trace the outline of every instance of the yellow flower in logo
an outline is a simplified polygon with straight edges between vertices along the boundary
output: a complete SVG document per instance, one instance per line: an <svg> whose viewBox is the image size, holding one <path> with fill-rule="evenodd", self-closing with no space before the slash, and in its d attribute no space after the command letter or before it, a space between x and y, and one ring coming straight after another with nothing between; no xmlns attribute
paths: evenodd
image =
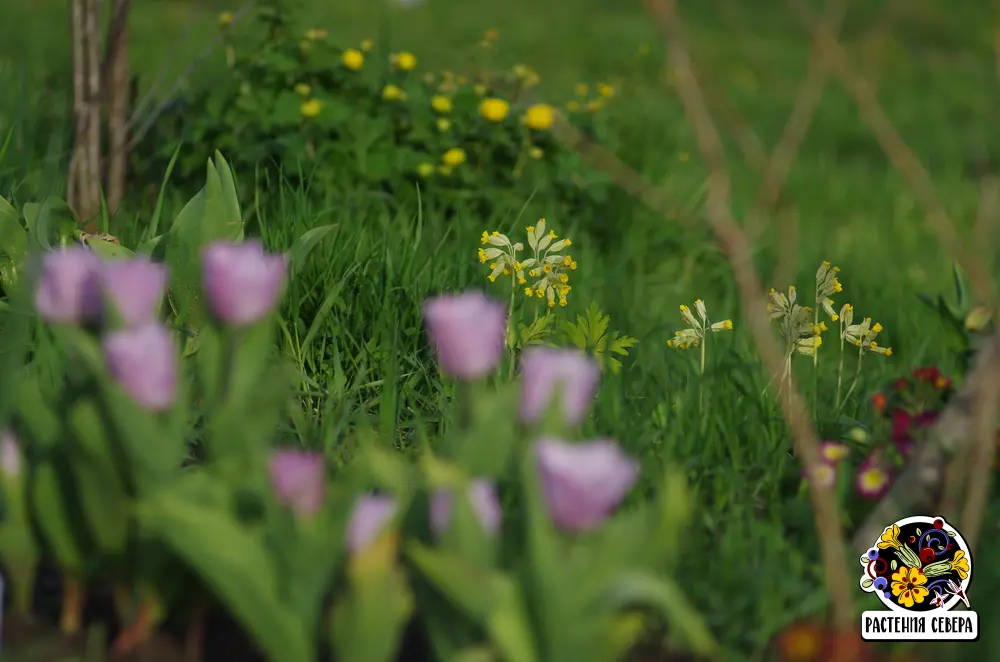
<svg viewBox="0 0 1000 662"><path fill-rule="evenodd" d="M893 525L892 527L883 532L877 545L881 549L887 549L891 547L897 549L902 545L898 539L900 532L900 527L897 525Z"/></svg>
<svg viewBox="0 0 1000 662"><path fill-rule="evenodd" d="M926 587L927 578L920 568L902 566L897 572L892 575L891 591L899 604L907 608L912 608L915 603L922 603L925 597L929 596L929 591Z"/></svg>
<svg viewBox="0 0 1000 662"><path fill-rule="evenodd" d="M962 580L967 579L970 569L968 560L965 556L965 552L961 550L958 550L950 562L951 569L957 572Z"/></svg>

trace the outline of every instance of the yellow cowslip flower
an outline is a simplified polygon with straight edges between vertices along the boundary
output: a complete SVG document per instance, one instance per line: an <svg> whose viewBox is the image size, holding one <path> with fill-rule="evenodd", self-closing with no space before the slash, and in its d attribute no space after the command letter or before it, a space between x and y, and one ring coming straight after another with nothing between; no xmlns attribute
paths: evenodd
<svg viewBox="0 0 1000 662"><path fill-rule="evenodd" d="M449 131L451 127L451 121L446 118L438 118L436 121L436 126L439 132L443 133Z"/></svg>
<svg viewBox="0 0 1000 662"><path fill-rule="evenodd" d="M364 55L360 50L351 48L344 51L341 59L344 66L353 71L358 71L364 66Z"/></svg>
<svg viewBox="0 0 1000 662"><path fill-rule="evenodd" d="M589 94L589 86L585 83L577 83L575 86L575 91L577 96L584 97Z"/></svg>
<svg viewBox="0 0 1000 662"><path fill-rule="evenodd" d="M361 42L359 47L362 51L366 52L370 51L373 47L373 43L371 39L366 39Z"/></svg>
<svg viewBox="0 0 1000 662"><path fill-rule="evenodd" d="M440 95L435 95L431 100L431 106L435 111L443 114L452 112L453 107L451 99L446 96Z"/></svg>
<svg viewBox="0 0 1000 662"><path fill-rule="evenodd" d="M501 122L506 118L509 112L509 105L507 101L499 98L492 97L483 100L480 104L479 109L480 115L489 121L494 122Z"/></svg>
<svg viewBox="0 0 1000 662"><path fill-rule="evenodd" d="M396 85L390 84L385 86L382 92L382 96L383 100L390 101L405 100L407 97L406 93Z"/></svg>
<svg viewBox="0 0 1000 662"><path fill-rule="evenodd" d="M435 172L435 168L434 164L427 162L422 162L417 166L416 171L418 175L422 178L428 178L432 176Z"/></svg>
<svg viewBox="0 0 1000 662"><path fill-rule="evenodd" d="M615 92L614 87L609 84L605 83L598 83L596 88L599 95L604 98L610 98L614 96Z"/></svg>
<svg viewBox="0 0 1000 662"><path fill-rule="evenodd" d="M466 160L466 155L463 149L455 147L448 150L442 155L442 160L443 164L451 168L457 167L463 164Z"/></svg>
<svg viewBox="0 0 1000 662"><path fill-rule="evenodd" d="M528 150L528 153L531 158L538 160L544 157L544 151L540 147L532 145Z"/></svg>
<svg viewBox="0 0 1000 662"><path fill-rule="evenodd" d="M301 96L307 96L311 93L311 88L308 84L304 83L298 83L293 88L295 92Z"/></svg>
<svg viewBox="0 0 1000 662"><path fill-rule="evenodd" d="M320 112L322 108L322 104L318 99L312 98L302 103L300 107L300 111L303 116L307 118L315 118Z"/></svg>
<svg viewBox="0 0 1000 662"><path fill-rule="evenodd" d="M411 71L416 67L417 63L415 56L411 53L403 51L394 55L392 59L393 64L399 69L403 71Z"/></svg>
<svg viewBox="0 0 1000 662"><path fill-rule="evenodd" d="M523 119L524 123L530 128L536 130L548 130L552 125L555 118L555 113L552 107L546 104L535 104L527 109Z"/></svg>
<svg viewBox="0 0 1000 662"><path fill-rule="evenodd" d="M222 27L228 27L232 22L234 18L234 13L226 11L219 14L218 19L219 25Z"/></svg>

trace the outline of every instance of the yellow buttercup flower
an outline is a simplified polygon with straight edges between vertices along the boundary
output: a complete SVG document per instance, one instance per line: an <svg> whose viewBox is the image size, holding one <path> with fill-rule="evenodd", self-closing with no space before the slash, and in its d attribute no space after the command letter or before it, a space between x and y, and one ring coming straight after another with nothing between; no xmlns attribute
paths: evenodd
<svg viewBox="0 0 1000 662"><path fill-rule="evenodd" d="M311 93L311 88L308 84L304 83L298 83L293 88L295 92L301 96L307 96Z"/></svg>
<svg viewBox="0 0 1000 662"><path fill-rule="evenodd" d="M302 103L300 107L300 111L303 116L307 118L315 118L320 112L322 108L321 102L317 99L313 98Z"/></svg>
<svg viewBox="0 0 1000 662"><path fill-rule="evenodd" d="M370 51L373 47L373 43L371 39L364 39L360 44L360 49L366 52Z"/></svg>
<svg viewBox="0 0 1000 662"><path fill-rule="evenodd" d="M501 122L506 118L509 112L509 105L507 101L499 98L487 98L480 103L479 110L480 115L489 121L494 122Z"/></svg>
<svg viewBox="0 0 1000 662"><path fill-rule="evenodd" d="M341 59L344 66L353 71L358 71L364 66L364 55L360 50L351 48L344 51Z"/></svg>
<svg viewBox="0 0 1000 662"><path fill-rule="evenodd" d="M605 83L599 83L597 86L597 91L600 96L606 98L610 98L614 96L615 92L614 87L609 84Z"/></svg>
<svg viewBox="0 0 1000 662"><path fill-rule="evenodd" d="M528 151L530 157L537 160L543 158L544 152L540 147L536 146L531 146Z"/></svg>
<svg viewBox="0 0 1000 662"><path fill-rule="evenodd" d="M406 93L396 85L390 84L385 86L382 92L382 98L387 101L405 100L407 97Z"/></svg>
<svg viewBox="0 0 1000 662"><path fill-rule="evenodd" d="M897 597L897 602L907 608L911 608L916 604L922 603L925 597L929 596L929 591L926 586L927 578L920 568L915 567L901 566L897 572L892 575L891 590L893 595Z"/></svg>
<svg viewBox="0 0 1000 662"><path fill-rule="evenodd" d="M232 22L234 18L234 13L226 11L219 14L218 19L220 27L225 27L229 26Z"/></svg>
<svg viewBox="0 0 1000 662"><path fill-rule="evenodd" d="M413 54L404 51L393 56L393 64L399 69L403 71L411 71L417 66L417 60Z"/></svg>
<svg viewBox="0 0 1000 662"><path fill-rule="evenodd" d="M460 166L466 161L466 155L463 149L455 147L448 150L443 154L442 159L443 164L452 168Z"/></svg>
<svg viewBox="0 0 1000 662"><path fill-rule="evenodd" d="M432 176L435 171L435 165L428 162L422 162L417 166L416 170L418 175L422 178L428 178Z"/></svg>
<svg viewBox="0 0 1000 662"><path fill-rule="evenodd" d="M449 119L441 117L436 120L436 126L439 132L443 133L449 131L451 127L451 122Z"/></svg>
<svg viewBox="0 0 1000 662"><path fill-rule="evenodd" d="M443 114L452 112L453 107L452 101L448 97L441 95L437 95L431 98L431 106L435 111Z"/></svg>
<svg viewBox="0 0 1000 662"><path fill-rule="evenodd" d="M552 107L546 104L535 104L527 109L524 116L524 123L530 128L536 130L548 130L552 125L555 118L555 113Z"/></svg>

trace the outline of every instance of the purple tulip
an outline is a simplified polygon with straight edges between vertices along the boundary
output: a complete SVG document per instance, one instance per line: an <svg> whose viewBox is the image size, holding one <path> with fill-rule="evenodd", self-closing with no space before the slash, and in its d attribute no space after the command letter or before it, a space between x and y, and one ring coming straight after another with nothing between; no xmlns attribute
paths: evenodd
<svg viewBox="0 0 1000 662"><path fill-rule="evenodd" d="M156 321L168 281L165 267L144 257L137 257L126 261L115 261L103 263L99 271L99 278L102 290L111 301L123 324L129 328L138 327Z"/></svg>
<svg viewBox="0 0 1000 662"><path fill-rule="evenodd" d="M162 411L170 408L176 397L178 385L178 361L174 339L170 330L156 323L152 323L135 329L120 330L106 334L103 340L104 354L110 373L138 404L151 411Z"/></svg>
<svg viewBox="0 0 1000 662"><path fill-rule="evenodd" d="M544 495L549 512L556 525L569 532L580 533L596 529L621 502L638 479L640 468L638 462L624 454L613 440L600 440L576 444L571 444L547 436L536 443L536 456Z"/></svg>
<svg viewBox="0 0 1000 662"><path fill-rule="evenodd" d="M541 347L535 347L525 351L522 358L521 374L522 390L520 413L523 421L527 423L536 423L552 403L553 396L559 398L564 421L569 425L575 425L580 422L593 397L599 375L598 365L593 359L578 351L553 349Z"/></svg>
<svg viewBox="0 0 1000 662"><path fill-rule="evenodd" d="M326 469L323 454L305 452L289 449L283 449L272 452L270 463L270 476L276 499L300 516L311 516L321 508L324 499Z"/></svg>
<svg viewBox="0 0 1000 662"><path fill-rule="evenodd" d="M504 350L506 331L506 312L504 306L477 291L472 291L457 295L445 295L428 300L424 305L423 313L429 337L443 371L459 379L472 380L484 377L495 369Z"/></svg>
<svg viewBox="0 0 1000 662"><path fill-rule="evenodd" d="M40 277L35 289L35 306L40 316L48 322L70 324L96 319L101 313L101 299L97 275L101 260L90 249L73 247L46 253L42 258Z"/></svg>
<svg viewBox="0 0 1000 662"><path fill-rule="evenodd" d="M240 244L217 242L210 245L204 250L202 258L204 289L213 313L219 321L235 326L248 326L266 317L276 305L285 281L287 266L283 256L267 254L261 243L253 240Z"/></svg>
<svg viewBox="0 0 1000 662"><path fill-rule="evenodd" d="M471 481L467 489L467 495L476 516L485 531L490 535L496 535L500 527L502 516L502 510L497 495L494 483L487 479L476 479ZM445 489L439 489L432 495L430 505L430 524L432 532L438 536L443 535L450 526L454 502L453 490Z"/></svg>
<svg viewBox="0 0 1000 662"><path fill-rule="evenodd" d="M347 535L347 547L353 553L358 553L363 551L372 544L387 524L396 515L397 505L395 499L388 496L365 496L359 498L355 504L348 526Z"/></svg>
<svg viewBox="0 0 1000 662"><path fill-rule="evenodd" d="M22 462L20 450L16 438L12 432L5 430L0 433L0 471L6 476L10 478L15 478L20 475Z"/></svg>

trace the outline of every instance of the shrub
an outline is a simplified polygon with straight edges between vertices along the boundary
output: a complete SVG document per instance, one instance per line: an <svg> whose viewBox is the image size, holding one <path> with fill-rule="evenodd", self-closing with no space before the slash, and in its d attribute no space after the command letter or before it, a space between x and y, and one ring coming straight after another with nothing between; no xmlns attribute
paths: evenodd
<svg viewBox="0 0 1000 662"><path fill-rule="evenodd" d="M558 111L532 98L539 76L523 64L500 72L486 67L496 36L489 32L470 59L481 65L473 74L421 72L418 58L409 52L387 52L369 40L350 46L336 46L322 29L293 30L288 19L272 6L257 13L257 29L239 30L223 21L230 65L223 79L194 88L162 115L152 135L139 146L134 155L135 175L146 181L159 181L180 140L186 142L172 175L184 184L199 178L207 144L233 156L234 170L284 176L318 196L358 191L398 201L412 197L416 184L440 206L486 212L501 204L520 208L529 197L562 216L581 210L597 216L609 190L605 179L584 166L576 154L561 147L549 132ZM596 136L603 128L601 110L616 94L611 85L603 83L578 89L578 98L565 104L568 118L584 132Z"/></svg>

